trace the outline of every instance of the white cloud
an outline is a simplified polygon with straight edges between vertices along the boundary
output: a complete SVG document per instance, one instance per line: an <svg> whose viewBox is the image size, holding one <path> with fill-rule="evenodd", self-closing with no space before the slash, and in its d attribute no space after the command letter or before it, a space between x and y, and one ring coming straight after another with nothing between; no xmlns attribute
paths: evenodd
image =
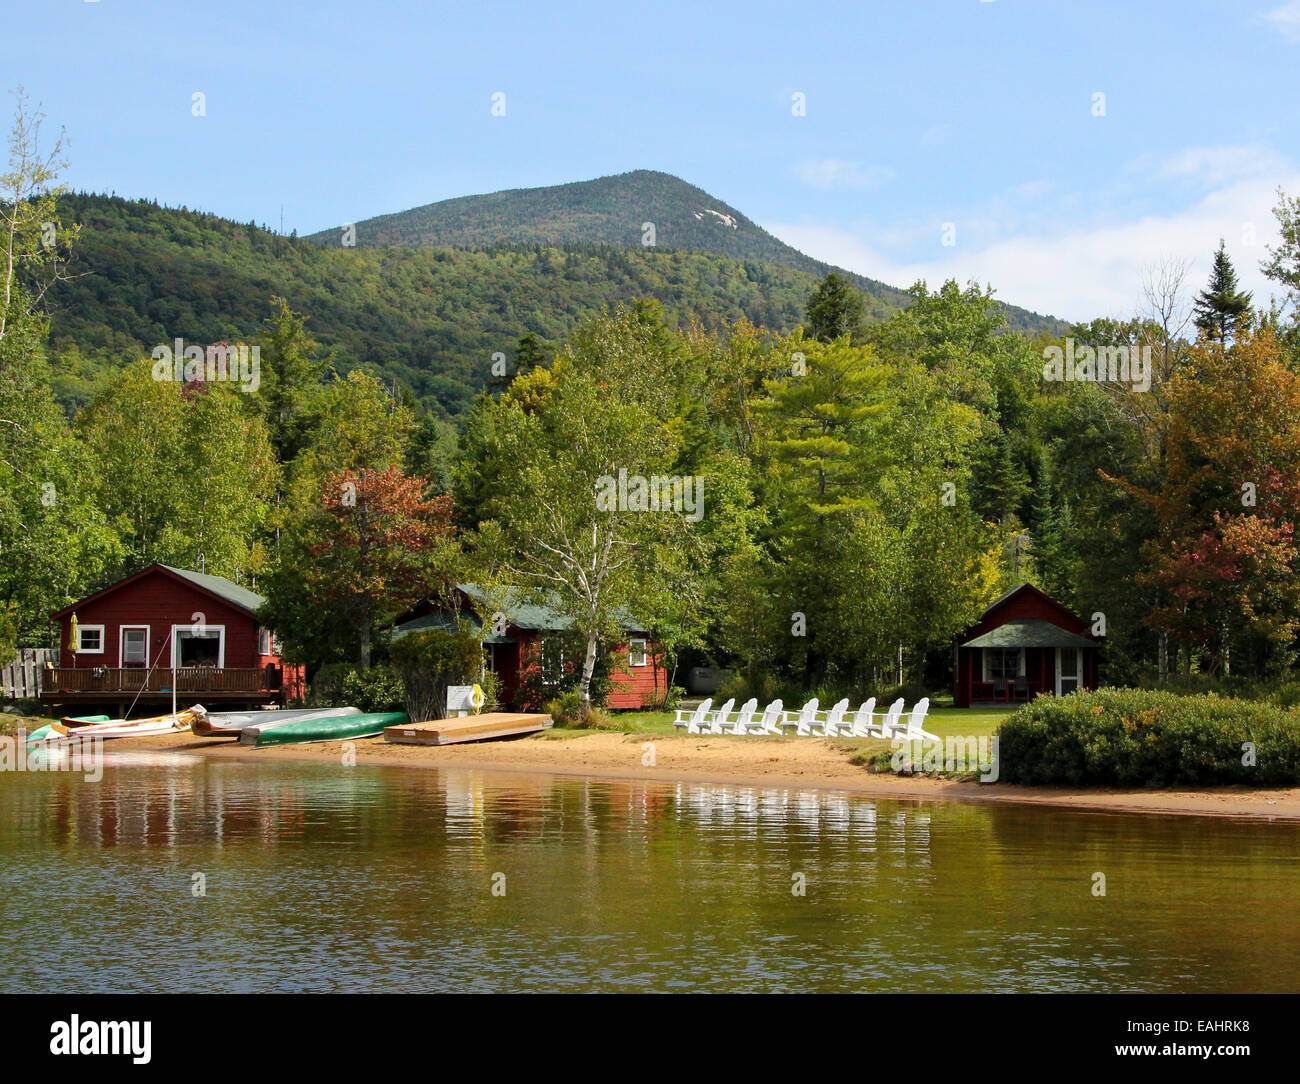
<svg viewBox="0 0 1300 1084"><path fill-rule="evenodd" d="M1291 2L1282 5L1270 11L1264 15L1264 19L1285 38L1291 41L1300 42L1300 0L1291 0Z"/></svg>
<svg viewBox="0 0 1300 1084"><path fill-rule="evenodd" d="M1166 213L1138 214L1117 222L1114 209L1095 192L1080 203L1077 193L1062 193L1059 207L1074 207L1073 212L1030 218L1017 230L996 212L1007 208L1004 196L966 214L936 214L933 222L861 223L850 229L823 221L764 223L766 229L807 254L900 288L923 277L932 288L949 278L992 285L1001 300L1069 320L1133 316L1141 304L1143 273L1167 256L1190 262L1188 283L1193 294L1208 280L1211 255L1223 237L1244 289L1254 290L1257 305L1282 291L1258 270L1267 244L1276 243L1276 223L1272 214L1277 188L1300 193L1300 169L1269 151L1244 153L1241 147L1192 148L1166 158L1148 175L1151 188L1145 203L1169 203L1167 188L1181 177L1193 176L1214 184L1180 209ZM940 245L941 217L957 224L957 245L946 249ZM1080 220L1090 207L1106 207L1106 219Z"/></svg>
<svg viewBox="0 0 1300 1084"><path fill-rule="evenodd" d="M875 165L862 166L858 163L832 158L809 160L799 163L798 174L805 183L821 189L840 188L870 188L879 186L893 177L893 171L887 167Z"/></svg>

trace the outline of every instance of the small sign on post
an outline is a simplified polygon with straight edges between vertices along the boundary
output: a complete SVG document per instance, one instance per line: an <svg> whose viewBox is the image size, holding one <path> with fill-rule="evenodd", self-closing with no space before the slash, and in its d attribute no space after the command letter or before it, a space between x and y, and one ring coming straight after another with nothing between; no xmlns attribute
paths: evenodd
<svg viewBox="0 0 1300 1084"><path fill-rule="evenodd" d="M473 697L474 691L474 686L449 686L447 690L447 717L460 717L470 714L474 709Z"/></svg>

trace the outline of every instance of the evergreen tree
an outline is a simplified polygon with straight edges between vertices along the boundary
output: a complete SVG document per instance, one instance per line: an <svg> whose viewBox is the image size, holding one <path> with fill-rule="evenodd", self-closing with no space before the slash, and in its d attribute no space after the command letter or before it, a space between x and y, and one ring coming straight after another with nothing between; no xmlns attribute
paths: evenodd
<svg viewBox="0 0 1300 1084"><path fill-rule="evenodd" d="M864 303L861 295L845 277L833 271L826 277L809 298L806 310L809 336L826 344L848 334L852 340L861 341L864 327Z"/></svg>
<svg viewBox="0 0 1300 1084"><path fill-rule="evenodd" d="M522 375L545 363L546 355L540 340L534 332L529 332L519 339L516 351L515 360L516 375Z"/></svg>
<svg viewBox="0 0 1300 1084"><path fill-rule="evenodd" d="M1198 295L1193 307L1196 326L1211 340L1224 345L1250 324L1252 294L1240 291L1235 271L1221 238L1220 246L1214 257L1212 272L1208 287Z"/></svg>

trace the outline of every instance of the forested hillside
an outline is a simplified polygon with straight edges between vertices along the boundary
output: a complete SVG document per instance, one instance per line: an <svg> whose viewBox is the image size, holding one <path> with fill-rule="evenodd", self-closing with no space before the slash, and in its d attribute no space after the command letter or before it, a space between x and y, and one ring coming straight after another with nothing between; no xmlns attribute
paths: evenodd
<svg viewBox="0 0 1300 1084"><path fill-rule="evenodd" d="M69 408L87 402L100 376L177 337L199 343L250 340L258 334L277 294L308 316L311 332L332 351L341 372L365 365L407 386L427 407L446 417L459 416L491 378L492 354L502 352L511 360L519 338L533 332L545 345L561 342L583 317L606 307L650 297L661 302L671 323L684 327L694 320L711 330L742 317L772 331L790 331L803 321L806 301L823 274L813 260L805 270L778 262L691 251L582 243L516 243L484 249L428 248L332 248L210 215L112 196L65 196L60 212L83 227L75 249L74 275L53 297L51 336L56 394ZM907 294L877 285L865 294L867 320L882 320L908 303Z"/></svg>
<svg viewBox="0 0 1300 1084"><path fill-rule="evenodd" d="M839 269L859 290L891 311L909 303L905 290L840 269L808 256L768 233L737 209L675 176L654 170L639 170L580 182L459 197L356 222L354 241L358 247L404 246L412 248L442 246L481 248L504 244L598 244L640 250L650 248L716 254L738 260L756 260L822 276ZM1062 333L1064 323L1007 304L1007 324L1014 331ZM310 239L335 248L342 246L342 227L311 234Z"/></svg>
<svg viewBox="0 0 1300 1084"><path fill-rule="evenodd" d="M623 249L605 245L510 246L484 251L441 249L333 249L214 216L111 197L66 196L62 213L81 224L74 269L81 276L61 286L54 307L51 334L60 399L73 404L84 401L96 376L178 336L200 343L249 339L259 333L276 294L309 316L309 327L345 370L365 364L404 383L426 404L449 417L461 413L489 380L493 352L511 354L519 338L532 331L545 343L561 342L581 318L604 307L652 296L664 305L671 322L716 328L741 316L775 331L798 326L818 275L774 264L697 253ZM868 318L884 318L900 305L868 296Z"/></svg>

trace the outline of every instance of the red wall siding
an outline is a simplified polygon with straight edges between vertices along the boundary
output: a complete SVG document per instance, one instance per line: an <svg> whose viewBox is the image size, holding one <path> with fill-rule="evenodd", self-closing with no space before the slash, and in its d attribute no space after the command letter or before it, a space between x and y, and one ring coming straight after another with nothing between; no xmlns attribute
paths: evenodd
<svg viewBox="0 0 1300 1084"><path fill-rule="evenodd" d="M958 637L959 643L982 635L1015 619L1041 619L1085 637L1092 638L1088 623L1072 614L1064 607L1032 591L1022 591L1009 598L983 616L980 621ZM974 686L982 680L980 649L959 648L954 684L955 704L959 707L968 707L973 697ZM1097 650L1084 650L1083 686L1088 689L1096 689L1099 683ZM1040 661L1047 679L1054 681L1055 669L1054 652L1044 652ZM1026 670L1031 678L1036 676L1030 669L1035 665L1027 653Z"/></svg>
<svg viewBox="0 0 1300 1084"><path fill-rule="evenodd" d="M617 650L624 664L621 668L615 667L612 675L614 684L625 688L611 687L608 704L611 709L641 709L656 696L656 689L661 694L666 686L667 672L654 653L656 646L654 640L648 637L646 666L628 667L628 643L622 643ZM521 630L511 626L507 633L519 642L519 652L508 669L501 668L498 655L498 672L502 680L502 700L507 703L512 699L524 675L534 675L540 664L540 650L539 633L535 630ZM540 710L545 704L519 705L532 710Z"/></svg>
<svg viewBox="0 0 1300 1084"><path fill-rule="evenodd" d="M104 624L104 654L78 653L75 664L80 667L99 666L120 667L120 626L125 625L150 625L149 662L160 667L170 666L170 636L173 625L191 625L199 612L207 625L225 625L225 667L260 667L279 661L277 656L259 654L258 649L258 622L249 614L159 570L155 571L77 608L76 613L80 626ZM70 646L70 615L61 619L61 665L71 667L75 661Z"/></svg>

